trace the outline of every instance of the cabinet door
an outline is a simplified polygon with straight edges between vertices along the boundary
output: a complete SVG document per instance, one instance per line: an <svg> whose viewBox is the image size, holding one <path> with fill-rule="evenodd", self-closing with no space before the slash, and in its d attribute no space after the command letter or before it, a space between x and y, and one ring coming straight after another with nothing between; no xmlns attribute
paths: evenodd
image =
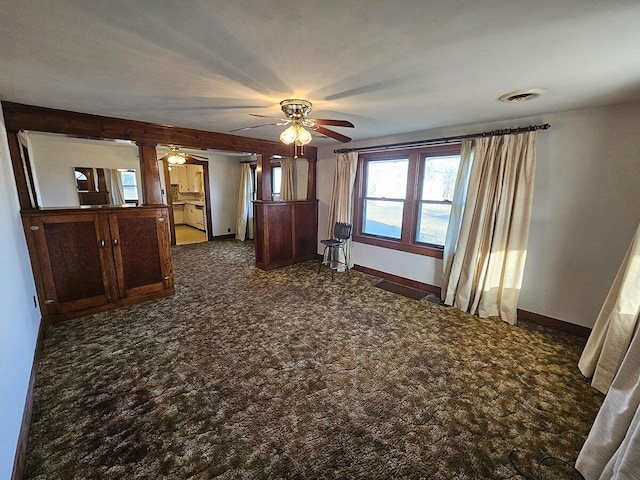
<svg viewBox="0 0 640 480"><path fill-rule="evenodd" d="M109 214L109 221L118 282L119 296L124 298L144 295L173 288L173 280L171 256L168 226L168 217L166 208L160 209L132 209Z"/></svg>
<svg viewBox="0 0 640 480"><path fill-rule="evenodd" d="M113 267L108 226L102 221L100 214L84 213L70 215L52 214L29 217L24 218L25 231L38 284L41 308L44 316L56 315L109 304L116 295L112 280L116 276Z"/></svg>

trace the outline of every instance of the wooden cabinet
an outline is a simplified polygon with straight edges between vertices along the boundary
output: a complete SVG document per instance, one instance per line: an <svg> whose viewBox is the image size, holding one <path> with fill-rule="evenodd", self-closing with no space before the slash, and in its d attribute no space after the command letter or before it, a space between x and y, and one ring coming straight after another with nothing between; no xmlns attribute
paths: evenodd
<svg viewBox="0 0 640 480"><path fill-rule="evenodd" d="M111 207L91 209L51 209L23 212L23 223L44 321L47 324L150 299L173 294L174 288L168 226L168 212L166 207L142 207L128 208Z"/></svg>
<svg viewBox="0 0 640 480"><path fill-rule="evenodd" d="M185 205L183 204L179 204L173 203L173 206L174 222L176 225L179 224L183 224L185 223L184 216Z"/></svg>
<svg viewBox="0 0 640 480"><path fill-rule="evenodd" d="M205 209L204 205L190 203L186 203L184 211L184 223L193 227L201 230L205 230L206 219L205 216Z"/></svg>
<svg viewBox="0 0 640 480"><path fill-rule="evenodd" d="M307 200L303 201L273 202L254 202L255 238L256 266L264 270L268 270L316 258L317 254L317 200Z"/></svg>

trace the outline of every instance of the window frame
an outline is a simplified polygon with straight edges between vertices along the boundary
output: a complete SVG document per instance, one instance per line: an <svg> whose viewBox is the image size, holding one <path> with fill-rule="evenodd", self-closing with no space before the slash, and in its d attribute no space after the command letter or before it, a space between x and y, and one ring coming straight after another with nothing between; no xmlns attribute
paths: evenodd
<svg viewBox="0 0 640 480"><path fill-rule="evenodd" d="M419 208L422 201L421 196L425 166L425 158L429 157L453 155L460 155L461 147L460 143L449 144L408 149L380 152L363 153L359 155L354 192L354 218L353 241L357 242L401 251L439 258L443 258L443 246L435 245L416 241L417 233ZM366 198L366 180L365 175L368 163L375 161L401 159L408 158L407 184L402 217L401 236L399 240L366 233L363 232L364 203Z"/></svg>

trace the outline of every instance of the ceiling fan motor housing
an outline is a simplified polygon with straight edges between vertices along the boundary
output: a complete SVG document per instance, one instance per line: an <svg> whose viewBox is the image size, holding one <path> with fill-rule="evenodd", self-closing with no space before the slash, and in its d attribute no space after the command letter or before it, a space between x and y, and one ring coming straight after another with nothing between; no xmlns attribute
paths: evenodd
<svg viewBox="0 0 640 480"><path fill-rule="evenodd" d="M301 120L305 118L311 110L312 105L310 101L299 99L286 99L280 102L281 108L286 117L293 120Z"/></svg>

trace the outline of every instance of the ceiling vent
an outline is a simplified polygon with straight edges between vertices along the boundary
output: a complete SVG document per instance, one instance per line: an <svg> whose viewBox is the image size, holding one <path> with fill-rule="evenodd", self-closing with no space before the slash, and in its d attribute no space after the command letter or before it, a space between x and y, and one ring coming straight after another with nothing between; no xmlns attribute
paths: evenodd
<svg viewBox="0 0 640 480"><path fill-rule="evenodd" d="M519 90L507 93L499 97L499 101L506 103L519 103L529 101L539 97L546 92L546 89L540 88L532 88L534 89Z"/></svg>

